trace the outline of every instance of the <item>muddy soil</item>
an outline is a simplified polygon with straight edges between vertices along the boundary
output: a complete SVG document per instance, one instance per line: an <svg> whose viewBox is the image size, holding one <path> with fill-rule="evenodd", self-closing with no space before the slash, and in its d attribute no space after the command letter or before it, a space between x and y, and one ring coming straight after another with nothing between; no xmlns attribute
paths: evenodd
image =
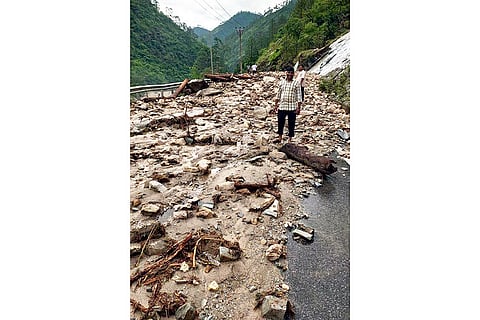
<svg viewBox="0 0 480 320"><path fill-rule="evenodd" d="M131 234L143 229L143 238L131 240L131 274L133 275L166 258L177 243L191 233L195 239L214 234L231 243L237 243L241 251L240 257L231 261L214 261L214 265L201 262L201 245L194 256L194 242L188 245L164 265L165 269L146 279L140 279L131 283L131 319L175 319L176 304L189 302L195 310L198 319L263 319L260 308L255 308L267 293L288 300L289 285L285 281L285 272L288 268L288 253L285 246L278 259L269 259L265 252L274 244L286 245L289 231L286 226L305 217L300 201L323 183L322 175L311 168L286 157L279 149L282 145L271 142L276 138L276 116L269 113L273 106L276 85L283 73L264 73L254 78L225 83L213 83L209 86L222 92L213 96L191 95L178 97L174 100L131 101ZM343 159L350 159L350 143L339 136L338 130L349 132L349 114L317 90L317 75L307 74L306 102L299 117L293 143L305 146L316 155L329 155L334 151ZM161 225L165 233L157 237L145 238L149 232L148 225ZM233 187L234 183L247 183L262 186L269 185L254 191ZM162 299L153 299L163 294L171 298L171 308L167 311ZM265 210L265 204L271 204L276 199L279 209L272 212L272 204ZM214 247L217 240L200 240Z"/></svg>

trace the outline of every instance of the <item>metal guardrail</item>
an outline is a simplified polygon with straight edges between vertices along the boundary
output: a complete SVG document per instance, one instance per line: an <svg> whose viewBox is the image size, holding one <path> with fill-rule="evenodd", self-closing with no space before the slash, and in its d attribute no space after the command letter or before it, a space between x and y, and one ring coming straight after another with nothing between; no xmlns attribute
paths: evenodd
<svg viewBox="0 0 480 320"><path fill-rule="evenodd" d="M183 82L176 82L174 83L163 84L153 85L147 85L130 87L130 94L147 92L152 91L171 91L176 89Z"/></svg>

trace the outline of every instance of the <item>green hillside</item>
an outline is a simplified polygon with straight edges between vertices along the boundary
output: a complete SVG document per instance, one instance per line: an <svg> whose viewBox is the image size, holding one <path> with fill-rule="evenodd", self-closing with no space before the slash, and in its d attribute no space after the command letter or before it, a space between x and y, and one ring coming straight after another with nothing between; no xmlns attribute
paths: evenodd
<svg viewBox="0 0 480 320"><path fill-rule="evenodd" d="M224 43L226 38L236 33L236 28L243 27L247 28L249 26L255 21L263 16L256 14L250 12L240 11L233 16L228 20L213 29L211 32L205 33L205 29L199 28L195 28L193 29L195 33L199 38L203 42L209 46L213 44L216 37Z"/></svg>
<svg viewBox="0 0 480 320"><path fill-rule="evenodd" d="M200 42L191 29L178 26L169 18L162 13L148 0L130 0L130 56L131 60L130 71L130 85L156 84L180 81L191 76L192 68L194 64L201 69L209 65L209 48Z"/></svg>
<svg viewBox="0 0 480 320"><path fill-rule="evenodd" d="M350 30L350 5L349 0L297 0L296 5L287 23L280 28L274 39L267 48L263 50L257 62L260 68L268 70L281 70L286 64L291 64L298 59L299 54L310 49L324 47L346 32Z"/></svg>
<svg viewBox="0 0 480 320"><path fill-rule="evenodd" d="M149 0L131 0L131 85L156 84L181 81L185 78L202 78L205 73L240 72L240 40L235 28L246 27L242 33L242 72L246 71L249 64L257 63L260 71L273 70L281 70L286 64L292 64L298 60L305 62L315 60L315 49L324 47L349 30L350 9L348 0L286 0L283 4L261 15L245 12L240 12L210 32L202 28L192 29L181 23L177 24L158 10ZM213 42L207 42L208 37ZM199 37L203 39L203 44Z"/></svg>
<svg viewBox="0 0 480 320"><path fill-rule="evenodd" d="M200 27L194 27L192 30L197 36L200 40L209 38L210 32L210 31L204 28Z"/></svg>
<svg viewBox="0 0 480 320"><path fill-rule="evenodd" d="M251 65L256 62L263 48L268 48L270 42L274 40L278 31L286 24L295 7L297 0L292 0L286 1L284 6L275 11L271 10L267 12L254 21L248 26L245 29L242 36L242 59L243 71L245 71L247 65ZM225 67L227 72L240 72L240 59L239 55L240 47L240 40L238 34L232 34L225 39L224 53Z"/></svg>

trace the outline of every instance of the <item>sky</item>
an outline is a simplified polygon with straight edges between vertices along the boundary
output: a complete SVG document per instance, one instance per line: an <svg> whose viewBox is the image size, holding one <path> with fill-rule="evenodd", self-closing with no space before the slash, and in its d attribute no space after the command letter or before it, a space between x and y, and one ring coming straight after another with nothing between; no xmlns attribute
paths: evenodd
<svg viewBox="0 0 480 320"><path fill-rule="evenodd" d="M158 0L159 9L167 15L178 16L181 22L185 23L190 27L195 27L199 26L209 30L212 30L223 22L228 20L237 13L241 11L246 11L263 14L269 8L273 8L278 4L282 4L285 0L201 0L191 0L187 1L175 0Z"/></svg>

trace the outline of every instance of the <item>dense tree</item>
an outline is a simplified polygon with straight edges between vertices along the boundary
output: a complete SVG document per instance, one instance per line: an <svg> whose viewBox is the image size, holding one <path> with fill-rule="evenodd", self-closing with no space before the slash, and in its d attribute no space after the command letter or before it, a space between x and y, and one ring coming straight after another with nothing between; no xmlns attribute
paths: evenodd
<svg viewBox="0 0 480 320"><path fill-rule="evenodd" d="M213 71L219 73L227 72L227 70L225 64L225 46L223 42L223 41L218 38L214 38L214 45L212 46L213 66Z"/></svg>

